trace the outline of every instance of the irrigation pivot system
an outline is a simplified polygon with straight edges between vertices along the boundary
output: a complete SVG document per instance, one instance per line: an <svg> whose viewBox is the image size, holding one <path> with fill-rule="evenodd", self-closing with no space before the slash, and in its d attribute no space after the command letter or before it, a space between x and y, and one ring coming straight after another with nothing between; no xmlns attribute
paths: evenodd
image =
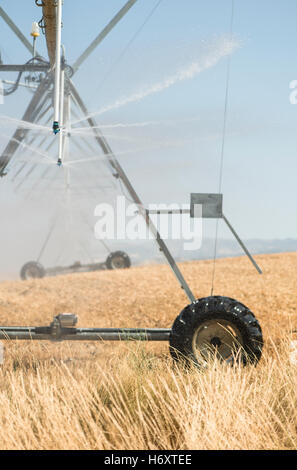
<svg viewBox="0 0 297 470"><path fill-rule="evenodd" d="M53 118L52 123L53 139L59 139L57 166L63 166L68 133L64 131L69 120L70 103L74 103L80 110L93 133L96 142L103 154L112 176L121 183L137 207L182 289L190 302L177 317L171 329L157 328L150 329L92 328L76 328L77 316L71 313L57 315L49 326L41 327L0 327L0 339L39 340L81 340L85 341L126 340L169 341L171 354L174 359L203 366L214 356L231 364L235 361L257 363L261 356L263 341L261 328L253 313L243 304L232 298L212 295L208 297L197 299L182 274L167 246L152 220L152 212L146 209L94 118L90 116L83 100L73 82L73 76L80 66L115 26L129 11L138 0L129 0L101 32L71 67L67 65L61 39L62 15L63 0L35 0L36 5L42 7L43 15L41 25L45 33L49 58L49 62L42 59L1 7L0 14L33 56L33 61L23 65L0 66L0 70L17 70L21 72L29 69L42 73L41 79L23 118L27 122L36 123L44 106L53 108ZM186 213L191 217L197 217L196 207L202 207L202 218L223 219L259 273L260 269L223 212L223 194L206 194L196 193L191 195L190 209L177 212ZM0 176L6 176L7 168L28 131L18 127L0 159ZM37 265L31 265L31 276ZM165 212L171 214L176 211Z"/></svg>

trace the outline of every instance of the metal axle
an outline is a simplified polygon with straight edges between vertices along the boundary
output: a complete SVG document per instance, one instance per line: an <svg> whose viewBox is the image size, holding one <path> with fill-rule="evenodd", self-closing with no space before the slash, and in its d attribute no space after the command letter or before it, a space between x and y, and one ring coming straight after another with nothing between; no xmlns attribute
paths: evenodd
<svg viewBox="0 0 297 470"><path fill-rule="evenodd" d="M74 341L127 341L131 340L154 341L169 341L171 329L167 329L155 328L151 329L143 328L74 328L77 321L77 316L72 314L60 314L54 318L53 321L49 326L43 327L0 327L0 340L29 340Z"/></svg>

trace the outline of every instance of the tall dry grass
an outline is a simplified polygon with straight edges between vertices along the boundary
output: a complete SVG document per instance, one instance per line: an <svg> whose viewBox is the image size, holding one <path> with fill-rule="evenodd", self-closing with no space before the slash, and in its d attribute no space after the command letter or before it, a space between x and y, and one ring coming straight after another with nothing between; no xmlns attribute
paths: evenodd
<svg viewBox="0 0 297 470"><path fill-rule="evenodd" d="M264 335L265 344L263 357L257 367L233 368L213 363L206 371L184 370L174 366L168 354L168 344L100 343L42 343L8 341L5 345L5 362L0 368L0 449L297 449L297 366L290 362L290 340L297 338L292 331L297 329L296 295L297 275L296 269L297 253L256 256L265 274L259 277L245 258L221 259L217 261L215 293L235 298L249 306L260 322ZM12 282L0 283L0 325L48 325L54 314L70 311L79 315L79 326L116 327L170 327L187 301L167 266L156 265L123 270L77 274L24 282ZM182 264L181 268L198 298L210 295L212 268L210 260Z"/></svg>
<svg viewBox="0 0 297 470"><path fill-rule="evenodd" d="M276 348L271 342L269 350L274 352L264 356L257 367L231 367L214 362L206 371L186 370L175 366L167 354L152 352L146 345L139 343L119 344L117 352L101 361L88 358L81 360L69 345L69 359L52 358L51 345L29 344L19 346L11 343L5 363L0 369L0 449L220 449L297 449L297 365L291 363L288 338L284 338Z"/></svg>

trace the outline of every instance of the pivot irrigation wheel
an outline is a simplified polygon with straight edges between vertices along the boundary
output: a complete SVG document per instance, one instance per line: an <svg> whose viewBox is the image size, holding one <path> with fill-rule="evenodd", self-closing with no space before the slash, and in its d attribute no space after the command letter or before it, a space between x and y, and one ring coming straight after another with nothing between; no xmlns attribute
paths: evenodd
<svg viewBox="0 0 297 470"><path fill-rule="evenodd" d="M107 258L106 261L106 265L107 269L118 269L129 268L131 265L131 261L128 255L124 252L120 251L115 251L117 252L110 253Z"/></svg>
<svg viewBox="0 0 297 470"><path fill-rule="evenodd" d="M200 299L184 308L173 324L170 337L170 353L175 360L181 361L188 365L191 363L204 368L211 359L216 358L232 365L236 362L245 365L249 363L256 363L260 360L263 344L263 340L261 328L253 313L243 304L231 298L218 296L213 296Z"/></svg>
<svg viewBox="0 0 297 470"><path fill-rule="evenodd" d="M40 263L33 261L26 263L22 268L20 272L20 276L22 280L26 280L39 278L43 278L45 275L45 269Z"/></svg>

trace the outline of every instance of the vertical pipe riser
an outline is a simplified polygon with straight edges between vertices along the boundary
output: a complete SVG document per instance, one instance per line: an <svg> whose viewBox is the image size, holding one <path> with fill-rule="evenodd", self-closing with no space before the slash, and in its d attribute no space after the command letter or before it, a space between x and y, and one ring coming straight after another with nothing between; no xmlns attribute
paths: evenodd
<svg viewBox="0 0 297 470"><path fill-rule="evenodd" d="M54 116L53 131L55 135L59 132L60 104L60 90L61 68L61 39L62 17L62 0L57 0L56 13L56 51L55 74L55 81L54 104Z"/></svg>
<svg viewBox="0 0 297 470"><path fill-rule="evenodd" d="M60 76L60 117L59 115L60 121L60 126L64 127L63 126L64 122L64 100L65 80L65 72L62 68ZM64 133L60 132L59 137L59 147L58 160L57 162L58 166L62 165L63 160L64 162L63 154L65 135Z"/></svg>

